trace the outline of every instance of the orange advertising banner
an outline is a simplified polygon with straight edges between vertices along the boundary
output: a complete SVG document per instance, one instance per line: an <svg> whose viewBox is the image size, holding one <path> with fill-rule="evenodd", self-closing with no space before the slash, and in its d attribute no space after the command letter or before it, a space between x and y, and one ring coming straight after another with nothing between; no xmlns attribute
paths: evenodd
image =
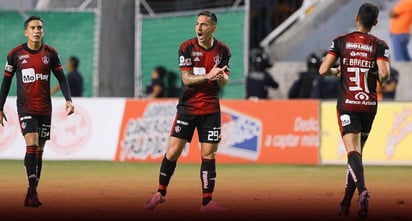
<svg viewBox="0 0 412 221"><path fill-rule="evenodd" d="M222 131L222 137L217 154L217 160L221 163L268 163L291 164L309 164L314 165L319 163L320 130L319 115L319 100L271 100L261 101L239 100L221 100ZM177 100L173 99L141 100L130 99L126 101L124 114L121 126L115 161L131 161L160 162L167 148L170 129L175 116ZM198 141L197 132L195 132L192 142L186 146L178 162L200 162L200 145Z"/></svg>

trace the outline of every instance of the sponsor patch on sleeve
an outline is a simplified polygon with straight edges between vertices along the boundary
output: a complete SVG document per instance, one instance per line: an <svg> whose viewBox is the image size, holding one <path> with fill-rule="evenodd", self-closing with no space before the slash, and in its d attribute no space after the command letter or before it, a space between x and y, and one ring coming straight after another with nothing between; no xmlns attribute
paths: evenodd
<svg viewBox="0 0 412 221"><path fill-rule="evenodd" d="M8 62L6 62L5 69L5 71L10 72L14 71L13 70L13 66L8 64Z"/></svg>

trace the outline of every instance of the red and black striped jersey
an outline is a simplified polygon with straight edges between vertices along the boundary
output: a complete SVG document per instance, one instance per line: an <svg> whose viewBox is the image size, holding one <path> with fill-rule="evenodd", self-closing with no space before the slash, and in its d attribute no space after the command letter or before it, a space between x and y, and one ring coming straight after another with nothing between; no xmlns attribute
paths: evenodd
<svg viewBox="0 0 412 221"><path fill-rule="evenodd" d="M389 48L386 42L370 34L355 31L335 38L332 43L328 53L332 54L340 58L341 75L340 86L337 103L338 110L365 112L377 112L377 96L376 91L377 83L379 78L378 73L378 69L376 61L380 59L388 61L390 55Z"/></svg>
<svg viewBox="0 0 412 221"><path fill-rule="evenodd" d="M193 38L182 43L179 49L178 56L179 54L179 66L181 71L191 70L195 75L204 75L210 72L214 65L218 63L218 67L224 67L226 64L229 68L231 54L228 46L221 42L215 39L213 45L210 49L206 49L200 46L197 42L197 38ZM189 86L182 84L182 87L177 107L178 113L181 113L193 115L202 115L215 113L220 111L219 98L219 91L220 89L216 81L207 81L197 85ZM230 74L228 70L226 74Z"/></svg>
<svg viewBox="0 0 412 221"><path fill-rule="evenodd" d="M10 51L7 56L7 63L5 69L4 76L11 77L16 74L17 92L17 105L18 113L27 113L39 115L50 115L51 113L50 78L51 71L55 72L63 70L57 51L53 48L43 43L39 50L32 50L25 44L20 45Z"/></svg>

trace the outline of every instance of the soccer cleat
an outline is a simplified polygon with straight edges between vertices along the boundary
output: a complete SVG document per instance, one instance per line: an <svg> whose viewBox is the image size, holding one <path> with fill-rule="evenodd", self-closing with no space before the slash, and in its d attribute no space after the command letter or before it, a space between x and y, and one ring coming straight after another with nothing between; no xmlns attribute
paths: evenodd
<svg viewBox="0 0 412 221"><path fill-rule="evenodd" d="M358 214L360 218L364 220L367 219L368 215L368 208L370 193L366 190L359 195L359 210Z"/></svg>
<svg viewBox="0 0 412 221"><path fill-rule="evenodd" d="M341 204L337 211L337 214L340 216L349 216L349 206L348 206Z"/></svg>
<svg viewBox="0 0 412 221"><path fill-rule="evenodd" d="M145 202L144 207L145 208L149 210L153 210L157 205L165 202L166 200L166 196L162 196L160 192L156 192L152 197Z"/></svg>
<svg viewBox="0 0 412 221"><path fill-rule="evenodd" d="M33 208L41 206L42 204L39 199L37 191L28 189L24 203L24 206L27 207L33 207Z"/></svg>
<svg viewBox="0 0 412 221"><path fill-rule="evenodd" d="M211 201L207 204L203 206L203 204L200 208L200 212L220 212L225 211L228 209L220 206L219 206L217 202L212 200L213 201Z"/></svg>

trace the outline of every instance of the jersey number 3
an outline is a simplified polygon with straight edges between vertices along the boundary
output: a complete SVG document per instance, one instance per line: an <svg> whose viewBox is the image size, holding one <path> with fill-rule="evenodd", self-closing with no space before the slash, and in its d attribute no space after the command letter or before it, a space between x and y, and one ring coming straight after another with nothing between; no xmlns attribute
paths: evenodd
<svg viewBox="0 0 412 221"><path fill-rule="evenodd" d="M355 84L351 84L354 86L350 86L348 87L350 91L363 91L367 93L369 93L368 82L367 83L368 73L369 69L367 68L352 67L348 67L347 70L348 75L352 75L353 76L349 77L350 82L352 82Z"/></svg>

